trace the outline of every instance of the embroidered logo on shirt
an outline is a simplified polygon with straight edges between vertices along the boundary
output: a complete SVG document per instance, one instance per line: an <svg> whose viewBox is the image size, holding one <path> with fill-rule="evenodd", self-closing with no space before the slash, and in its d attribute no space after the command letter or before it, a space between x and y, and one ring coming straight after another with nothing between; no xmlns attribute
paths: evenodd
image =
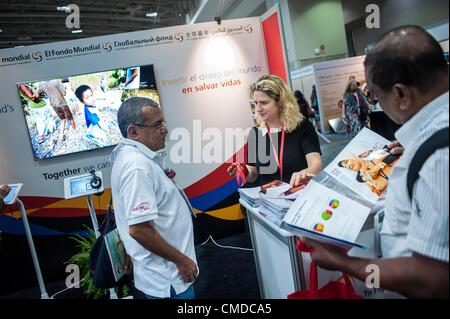
<svg viewBox="0 0 450 319"><path fill-rule="evenodd" d="M150 210L151 208L151 207L150 203L146 202L139 204L137 207L132 210L134 214L135 213L144 213Z"/></svg>

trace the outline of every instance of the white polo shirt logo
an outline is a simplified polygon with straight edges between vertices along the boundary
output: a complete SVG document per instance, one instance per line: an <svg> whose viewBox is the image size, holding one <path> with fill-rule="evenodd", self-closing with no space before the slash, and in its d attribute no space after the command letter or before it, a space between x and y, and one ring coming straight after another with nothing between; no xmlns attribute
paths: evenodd
<svg viewBox="0 0 450 319"><path fill-rule="evenodd" d="M150 203L146 202L139 204L136 208L132 209L133 212L138 214L141 213L143 214L149 212L151 209L151 207Z"/></svg>

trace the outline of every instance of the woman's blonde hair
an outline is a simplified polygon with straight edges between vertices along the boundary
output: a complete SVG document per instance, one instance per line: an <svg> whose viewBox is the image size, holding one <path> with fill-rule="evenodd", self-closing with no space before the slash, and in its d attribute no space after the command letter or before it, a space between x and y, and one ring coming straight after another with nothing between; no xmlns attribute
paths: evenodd
<svg viewBox="0 0 450 319"><path fill-rule="evenodd" d="M355 80L357 79L350 79L347 84L344 94L345 95L350 92L351 85L354 83L358 84L359 83Z"/></svg>
<svg viewBox="0 0 450 319"><path fill-rule="evenodd" d="M286 84L280 77L272 75L263 75L250 87L250 97L253 99L255 91L263 92L274 99L275 101L280 103L280 118L285 127L286 131L289 133L293 131L301 124L305 117L300 112L297 102L291 90L288 88ZM262 122L261 126L266 126L266 123Z"/></svg>

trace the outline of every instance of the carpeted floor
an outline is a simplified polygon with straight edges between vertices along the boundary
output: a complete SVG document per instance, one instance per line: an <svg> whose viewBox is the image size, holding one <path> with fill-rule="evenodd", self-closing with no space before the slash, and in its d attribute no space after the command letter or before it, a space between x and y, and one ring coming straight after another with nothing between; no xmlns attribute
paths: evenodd
<svg viewBox="0 0 450 319"><path fill-rule="evenodd" d="M196 247L197 257L200 270L200 275L195 285L196 297L199 299L259 299L259 291L255 265L252 251L220 248L210 241L206 245ZM251 248L251 242L249 233L239 235L216 241L219 244L225 246L235 246L243 248ZM36 287L35 289L26 290L0 297L0 299L37 299L41 297L39 291ZM80 289L71 289L55 296L55 299L84 299ZM46 284L46 288L50 296L65 289L65 282L57 282L55 283Z"/></svg>
<svg viewBox="0 0 450 319"><path fill-rule="evenodd" d="M256 299L260 298L256 269L253 252L233 249L228 249L220 248L210 242L203 246L199 246L196 248L200 271L200 275L195 287L197 297L201 299ZM217 241L219 245L252 248L249 234L247 233Z"/></svg>

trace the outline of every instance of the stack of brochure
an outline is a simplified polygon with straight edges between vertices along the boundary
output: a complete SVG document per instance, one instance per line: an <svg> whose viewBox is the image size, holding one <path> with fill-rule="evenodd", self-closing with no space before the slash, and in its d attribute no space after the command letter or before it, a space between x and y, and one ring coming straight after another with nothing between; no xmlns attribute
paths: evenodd
<svg viewBox="0 0 450 319"><path fill-rule="evenodd" d="M308 178L295 188L291 188L290 185L279 181L275 181L261 187L260 199L261 203L259 213L265 217L277 226L281 226L284 218L286 214L296 199L302 194L302 190L306 188L311 178Z"/></svg>
<svg viewBox="0 0 450 319"><path fill-rule="evenodd" d="M251 205L254 203L259 206L259 213L277 226L281 226L284 217L296 198L300 195L300 191L305 188L309 181L309 178L300 185L292 189L289 184L278 181L274 181L261 187L254 188L252 189L240 190L241 198L255 208L257 206Z"/></svg>
<svg viewBox="0 0 450 319"><path fill-rule="evenodd" d="M277 226L281 226L283 219L291 206L294 202L292 200L279 198L271 198L266 194L261 193L260 198L260 204L259 213Z"/></svg>
<svg viewBox="0 0 450 319"><path fill-rule="evenodd" d="M241 199L247 203L247 204L253 208L257 208L260 204L260 200L259 193L261 189L260 187L256 187L254 188L243 188L238 190Z"/></svg>

